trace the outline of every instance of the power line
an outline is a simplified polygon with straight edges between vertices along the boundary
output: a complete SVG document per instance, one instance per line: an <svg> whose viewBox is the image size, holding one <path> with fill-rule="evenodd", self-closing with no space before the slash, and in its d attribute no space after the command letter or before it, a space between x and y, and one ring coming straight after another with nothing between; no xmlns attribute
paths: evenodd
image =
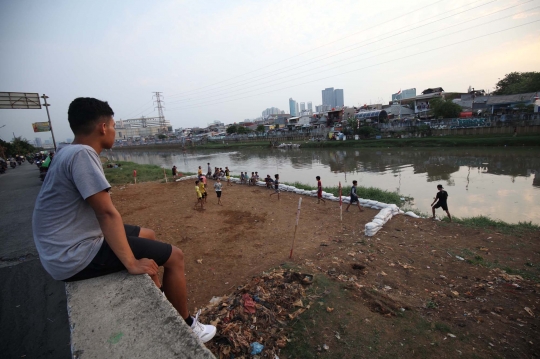
<svg viewBox="0 0 540 359"><path fill-rule="evenodd" d="M512 14L513 15L506 16L499 19L494 19L479 25L475 25L471 27L462 29L436 37L409 45L398 48L372 56L345 64L329 68L322 71L328 71L345 66L361 61L390 53L401 50L409 48L417 45L436 40L441 38L453 35L457 33L469 30L476 27L481 26L488 24L492 22L498 21L503 18L516 15ZM278 79L269 82L274 82L293 81L307 77L312 75L303 75L286 80L282 79ZM241 95L245 93L252 92L252 90L230 95L218 97L216 99L218 100L230 97ZM276 84L262 87L258 85L252 86L250 87L258 87L258 90L275 86ZM529 11L539 7L538 6L521 12ZM396 44L392 44L382 48L392 47ZM307 70L303 72L308 72L318 69L316 68L314 69ZM248 86L241 91L251 88ZM192 105L197 105L200 103L206 103L204 102L200 102ZM214 96L209 96L208 98L215 98ZM318 67L320 68L326 66L329 64ZM382 49L378 49L374 51L378 51ZM205 99L204 97L199 100Z"/></svg>
<svg viewBox="0 0 540 359"><path fill-rule="evenodd" d="M208 90L211 92L220 91L216 89L235 87L241 86L242 84L254 82L266 78L271 77L270 75L273 75L287 72L300 67L336 56L388 39L432 24L455 16L495 2L496 0L492 0L485 3L462 11L433 21L424 23L416 27L395 34L391 31L384 34L382 36L388 35L388 36L368 42L367 44L359 45L370 40L364 40L355 44L345 47L345 50L332 55L320 55L307 60L272 71L256 76L247 80L238 81L231 84L216 87L214 90ZM477 0L472 3L467 4L451 10L454 11L482 0ZM191 95L203 92L205 95L209 91L199 91L195 90L190 92ZM169 103L176 103L184 101L188 101L191 99L179 99ZM439 17L440 14L423 19L427 20ZM269 75L261 78L257 79L257 77L265 76L265 75ZM290 69L284 71L280 71L288 68ZM307 63L308 64L300 65L300 64ZM286 61L285 59L280 62Z"/></svg>
<svg viewBox="0 0 540 359"><path fill-rule="evenodd" d="M287 58L242 74L215 83L194 89L191 91L195 91L213 86L214 85L233 80L241 76L245 76L258 71L284 62L321 48L340 41L363 32L366 30L361 30L354 33L348 35L337 40L332 41L293 56ZM376 28L391 22L395 21L400 18L435 5L445 0L440 0L433 3L414 10L394 18L382 23L372 26L371 29ZM171 98L181 96L188 92L186 91L181 93L168 96ZM482 0L476 0L471 3L458 7L454 10L458 9L462 7L470 5L477 2ZM485 4L488 4L498 0L493 0Z"/></svg>
<svg viewBox="0 0 540 359"><path fill-rule="evenodd" d="M319 81L351 73L386 64L402 60L408 58L420 55L467 42L493 35L535 23L540 21L540 20L536 20L530 22L501 30L464 40L420 52L413 54L367 66L318 79L285 87L278 89L234 99L217 102L208 102L213 104L217 104L240 100L257 96L275 92ZM201 104L197 105L169 109L172 110L194 108L205 106L205 104Z"/></svg>

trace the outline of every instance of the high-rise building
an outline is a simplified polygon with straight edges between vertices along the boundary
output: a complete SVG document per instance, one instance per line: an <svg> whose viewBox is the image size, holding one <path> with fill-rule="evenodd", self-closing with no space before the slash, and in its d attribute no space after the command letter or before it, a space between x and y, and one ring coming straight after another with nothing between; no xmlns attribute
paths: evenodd
<svg viewBox="0 0 540 359"><path fill-rule="evenodd" d="M307 102L307 110L311 112L313 111L312 102Z"/></svg>
<svg viewBox="0 0 540 359"><path fill-rule="evenodd" d="M305 111L306 109L305 102L301 102L300 105L300 109L301 113Z"/></svg>
<svg viewBox="0 0 540 359"><path fill-rule="evenodd" d="M297 105L298 105L296 101L291 98L289 99L289 103L290 115L292 116L296 116L298 115L297 110Z"/></svg>
<svg viewBox="0 0 540 359"><path fill-rule="evenodd" d="M270 116L268 115L279 114L281 112L279 108L273 107L269 108L268 108L262 112L262 116L265 117Z"/></svg>
<svg viewBox="0 0 540 359"><path fill-rule="evenodd" d="M326 88L325 90L322 90L322 105L325 110L330 110L333 108L344 107L344 96L343 89Z"/></svg>
<svg viewBox="0 0 540 359"><path fill-rule="evenodd" d="M334 94L334 101L335 99L334 107L339 108L337 107L341 108L344 107L344 94L343 89L335 89Z"/></svg>
<svg viewBox="0 0 540 359"><path fill-rule="evenodd" d="M38 137L35 138L36 147L43 147L42 139Z"/></svg>
<svg viewBox="0 0 540 359"><path fill-rule="evenodd" d="M334 88L327 88L324 90L322 90L322 105L324 106L328 106L333 107L335 103L334 92Z"/></svg>
<svg viewBox="0 0 540 359"><path fill-rule="evenodd" d="M299 104L300 103L296 102L296 112L295 116L300 116L300 113Z"/></svg>

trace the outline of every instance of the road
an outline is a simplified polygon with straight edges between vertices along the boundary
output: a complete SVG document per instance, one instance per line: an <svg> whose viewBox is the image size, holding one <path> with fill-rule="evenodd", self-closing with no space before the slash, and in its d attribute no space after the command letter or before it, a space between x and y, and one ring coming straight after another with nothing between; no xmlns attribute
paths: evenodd
<svg viewBox="0 0 540 359"><path fill-rule="evenodd" d="M53 280L44 270L37 256L37 252L33 241L31 221L35 200L41 187L38 168L26 162L14 169L9 168L0 178L0 358L71 358L69 326L67 312L67 306L64 283Z"/></svg>

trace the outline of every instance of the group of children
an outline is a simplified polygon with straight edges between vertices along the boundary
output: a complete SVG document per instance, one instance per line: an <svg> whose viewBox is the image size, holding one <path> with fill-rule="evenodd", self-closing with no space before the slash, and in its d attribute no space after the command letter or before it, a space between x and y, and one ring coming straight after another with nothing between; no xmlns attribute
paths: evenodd
<svg viewBox="0 0 540 359"><path fill-rule="evenodd" d="M227 181L227 185L231 187L230 178L230 171L227 166L223 172L222 168L215 167L213 175L209 162L207 176L203 175L201 165L198 169L198 180L195 181L196 186L197 202L195 208L199 204L204 211L204 205L207 201L207 177L211 177L215 180L214 187L218 200L218 205L222 205L221 201L222 187L221 178L225 177ZM431 205L433 214L433 219L435 219L435 209L442 208L447 214L450 221L453 221L449 212L447 204L448 193L443 189L442 185L438 184L437 188L439 192ZM351 205L356 205L360 212L364 212L359 202L359 198L357 192L357 181L353 179L353 184L349 194L350 200L345 211L348 212ZM268 174L264 180L267 188L274 188L274 192L270 194L270 197L276 194L278 195L278 200L280 200L279 179L279 174L275 174L275 179L272 179ZM240 184L255 185L260 179L258 172L252 172L250 177L247 171L241 172L240 179ZM322 193L322 184L320 176L316 176L317 184L317 202L319 205L321 201L325 203ZM176 165L173 168L173 176L176 176Z"/></svg>

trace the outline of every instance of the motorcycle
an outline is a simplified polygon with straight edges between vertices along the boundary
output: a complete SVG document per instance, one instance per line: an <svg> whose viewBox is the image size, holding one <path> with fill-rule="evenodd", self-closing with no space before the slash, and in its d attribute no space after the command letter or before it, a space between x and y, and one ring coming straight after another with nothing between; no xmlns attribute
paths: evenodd
<svg viewBox="0 0 540 359"><path fill-rule="evenodd" d="M17 164L15 161L11 160L10 161L10 167L12 168L16 168Z"/></svg>

